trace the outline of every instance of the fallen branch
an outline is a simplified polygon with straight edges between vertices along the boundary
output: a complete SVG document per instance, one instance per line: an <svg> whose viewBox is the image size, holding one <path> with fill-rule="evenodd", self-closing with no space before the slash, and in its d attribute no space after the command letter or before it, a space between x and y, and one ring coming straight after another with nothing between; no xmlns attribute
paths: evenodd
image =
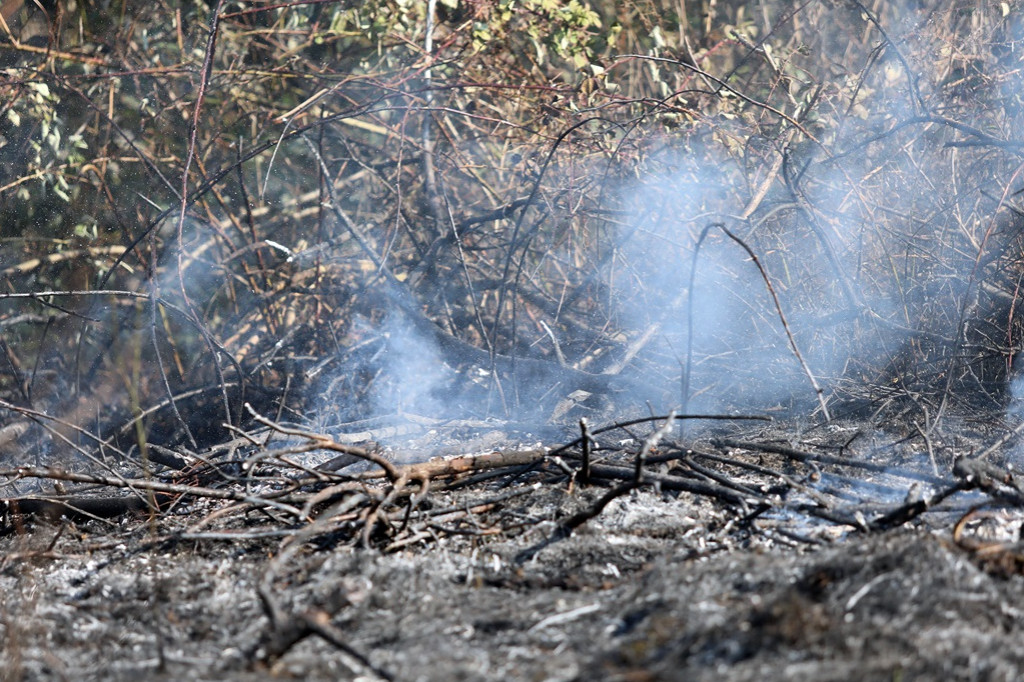
<svg viewBox="0 0 1024 682"><path fill-rule="evenodd" d="M301 518L300 510L293 506L266 497L225 489L217 489L193 485L170 483L146 479L125 479L99 475L75 473L52 467L19 467L15 469L0 470L0 476L14 480L32 478L90 484L108 487L174 495L184 495L249 503L258 508L267 507L276 509L297 518ZM92 504L90 496L83 495L63 499L57 498L43 500L76 508L87 507ZM41 498L12 498L0 499L0 503L10 510L11 505ZM124 510L118 513L126 513L132 509L126 501Z"/></svg>
<svg viewBox="0 0 1024 682"><path fill-rule="evenodd" d="M925 473L911 470L894 468L892 465L861 461L823 454L811 453L786 446L729 439L717 439L711 442L717 447L742 449L754 452L759 451L777 454L802 462L813 462L860 469L873 472L889 474L903 478L916 480L938 486L944 486L948 484L948 480Z"/></svg>
<svg viewBox="0 0 1024 682"><path fill-rule="evenodd" d="M475 455L465 455L448 458L435 458L426 462L395 467L395 472L411 480L449 477L491 469L521 466L538 463L550 454L547 450L514 450ZM355 475L354 479L367 480L385 477L384 472L372 471Z"/></svg>

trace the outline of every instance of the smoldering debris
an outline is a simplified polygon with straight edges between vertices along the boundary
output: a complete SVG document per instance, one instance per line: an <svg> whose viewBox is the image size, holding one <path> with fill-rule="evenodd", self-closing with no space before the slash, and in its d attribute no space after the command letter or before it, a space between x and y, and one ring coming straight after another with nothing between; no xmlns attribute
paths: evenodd
<svg viewBox="0 0 1024 682"><path fill-rule="evenodd" d="M7 505L3 543L10 606L33 617L4 620L0 661L31 672L57 664L110 675L153 673L165 649L164 671L225 676L272 670L335 679L340 671L383 679L419 674L447 679L455 665L467 675L487 677L497 668L551 677L557 669L625 674L635 670L698 673L713 662L717 679L748 679L749 670L788 670L796 657L820 679L850 649L865 666L860 643L872 641L868 664L889 671L888 642L901 668L934 672L937 659L920 654L933 645L1007 633L1004 602L1017 593L1023 562L1013 528L1020 523L1020 507L982 510L1009 500L1002 451L991 454L987 472L936 478L927 467L923 441L876 433L843 457L834 456L861 428L852 423L803 433L794 445L792 427L729 427L732 440L662 441L644 463L641 483L607 499L609 492L634 480L636 459L645 439L634 423L591 432L603 459L581 480L578 443L547 450L491 453L395 467L364 452L378 467L349 475L299 465L302 448L251 448L267 434L250 432L232 451L246 453L241 469L189 470L186 483L93 477L52 470L20 470L69 486L62 504L86 511L78 496L117 486L156 493L165 513L150 519L128 516L119 524L76 516L79 532L66 532ZM877 472L892 489L924 484L920 497L895 500L875 485L835 486L837 478L869 478ZM932 441L943 470L985 441ZM81 637L82 607L116 625L127 614L143 628L128 638L121 628L91 624L89 637ZM318 448L347 449L331 438L270 423L271 430ZM1009 646L994 649L986 665L1011 665ZM126 496L125 514L138 514L139 496ZM958 528L952 542L933 535L953 524ZM96 641L106 642L108 660L95 660ZM878 625L900 621L902 638ZM202 454L202 462L221 460L227 451ZM588 520L570 529L565 524L585 515ZM100 547L111 560L95 561Z"/></svg>

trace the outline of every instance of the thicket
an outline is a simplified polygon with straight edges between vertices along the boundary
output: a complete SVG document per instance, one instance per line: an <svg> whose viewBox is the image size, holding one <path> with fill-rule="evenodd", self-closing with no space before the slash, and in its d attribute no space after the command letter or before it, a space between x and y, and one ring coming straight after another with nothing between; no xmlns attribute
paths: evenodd
<svg viewBox="0 0 1024 682"><path fill-rule="evenodd" d="M569 377L613 375L650 389L635 400L718 409L796 402L823 417L844 405L906 399L932 415L954 398L971 404L1004 405L1020 338L1018 300L1021 281L1022 31L1019 2L806 0L802 2L473 0L338 2L8 2L0 54L0 385L3 419L12 427L29 419L52 437L32 441L37 458L50 452L48 443L103 450L85 432L113 443L210 442L246 417L245 401L281 420L350 420L369 412L392 315L430 319L439 333L417 332L435 346L481 350L491 362L485 402L451 397L449 405L500 416L533 399L498 373L496 358L513 356L574 369ZM416 412L405 375L389 391L396 408ZM22 454L28 427L7 432L5 449Z"/></svg>

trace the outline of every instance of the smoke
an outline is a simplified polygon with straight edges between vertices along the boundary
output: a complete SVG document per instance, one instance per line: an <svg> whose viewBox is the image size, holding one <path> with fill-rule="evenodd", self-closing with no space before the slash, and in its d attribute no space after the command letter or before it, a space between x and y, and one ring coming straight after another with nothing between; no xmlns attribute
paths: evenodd
<svg viewBox="0 0 1024 682"><path fill-rule="evenodd" d="M436 345L422 334L400 314L393 312L386 318L380 331L384 345L380 358L385 374L376 380L371 390L370 401L376 414L410 414L435 418L452 417L451 411L445 398L446 389L453 377L453 372L444 362Z"/></svg>
<svg viewBox="0 0 1024 682"><path fill-rule="evenodd" d="M740 199L734 190L736 175L727 163L707 163L694 155L661 160L672 171L646 177L623 194L630 197L627 212L636 223L622 231L620 246L623 261L617 267L633 276L620 279L616 288L617 314L634 338L656 330L637 367L655 376L675 405L685 401L689 410L755 409L815 401L813 386L796 355L781 318L785 318L797 348L815 378L832 378L840 372L846 359L831 337L834 330L833 316L856 319L858 294L850 278L839 240L816 240L804 230L779 230L763 224L754 230L728 213L727 207ZM752 248L778 297L778 307L759 269L742 246ZM680 395L689 373L689 395Z"/></svg>
<svg viewBox="0 0 1024 682"><path fill-rule="evenodd" d="M988 65L1011 73L990 89L976 82L966 96L931 73L922 78L912 57L928 60L952 40L985 39L965 24L921 24L918 11L909 5L899 12L886 10L886 49L856 58L842 32L821 38L813 53L789 52L792 68L772 85L790 87L789 98L775 103L789 114L784 121L756 109L751 120L711 115L635 143L636 164L618 175L571 160L572 177L619 177L601 188L599 209L623 218L602 225L595 252L615 252L579 268L599 281L586 312L607 317L604 356L590 364L589 344L555 316L544 317L548 335L518 319L505 352L524 358L512 376L478 357L453 358L439 343L396 312L387 316L379 333L386 339L374 359L383 369L368 382L371 407L377 414L410 413L546 419L567 413L557 403L582 389L586 401L603 394L618 408L665 410L683 405L691 412L785 409L797 414L818 408L815 383L831 401L884 400L894 393L931 398L962 384L997 405L1009 378L1006 332L1014 323L1004 301L1013 299L1018 227L1003 201L1018 159L964 144L980 140L964 126L980 126L987 107L1004 107L1010 121L1019 119L1020 74L1007 63ZM859 10L814 5L860 31L882 34ZM468 294L440 277L445 293L417 291L422 301L435 295L468 310ZM479 333L470 334L465 309L447 329L485 350ZM551 347L563 342L569 365L585 367L589 377L561 367ZM569 242L586 253L582 231L567 239L551 237L550 250ZM492 279L472 293L493 303L497 286ZM605 392L592 375L612 370L620 372ZM764 78L778 77L749 54L747 67ZM1004 25L1007 44L1016 44L1019 20ZM585 278L571 271L564 280L573 287ZM1012 393L1024 392L1020 379L1011 381ZM537 247L549 236L538 226ZM844 65L839 78L828 65ZM771 125L751 121L762 113ZM712 96L701 104L714 111Z"/></svg>

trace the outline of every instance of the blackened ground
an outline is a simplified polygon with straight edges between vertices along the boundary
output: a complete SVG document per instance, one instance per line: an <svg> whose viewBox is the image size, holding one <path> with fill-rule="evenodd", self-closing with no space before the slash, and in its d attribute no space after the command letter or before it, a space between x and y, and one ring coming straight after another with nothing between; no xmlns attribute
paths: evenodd
<svg viewBox="0 0 1024 682"><path fill-rule="evenodd" d="M217 679L574 680L680 680L1019 679L1024 669L1019 633L1024 625L1024 580L1011 562L986 572L978 554L953 542L952 525L975 500L966 499L895 530L877 534L787 513L747 518L716 499L642 489L621 497L567 538L526 554L552 535L557 521L594 503L608 488L521 481L521 496L508 499L489 515L436 517L429 529L434 537L388 553L338 544L328 535L309 543L273 575L272 592L283 614L323 621L344 647L313 633L269 656L282 639L276 636L256 590L281 547L281 535L262 513L235 515L187 535L188 527L214 509L197 504L191 511L151 521L127 518L114 525L65 526L36 525L0 540L0 668L3 679ZM1012 507L991 511L973 533L1013 543L1024 513ZM474 486L432 495L435 508L469 509L494 492ZM750 460L772 465L763 455Z"/></svg>

